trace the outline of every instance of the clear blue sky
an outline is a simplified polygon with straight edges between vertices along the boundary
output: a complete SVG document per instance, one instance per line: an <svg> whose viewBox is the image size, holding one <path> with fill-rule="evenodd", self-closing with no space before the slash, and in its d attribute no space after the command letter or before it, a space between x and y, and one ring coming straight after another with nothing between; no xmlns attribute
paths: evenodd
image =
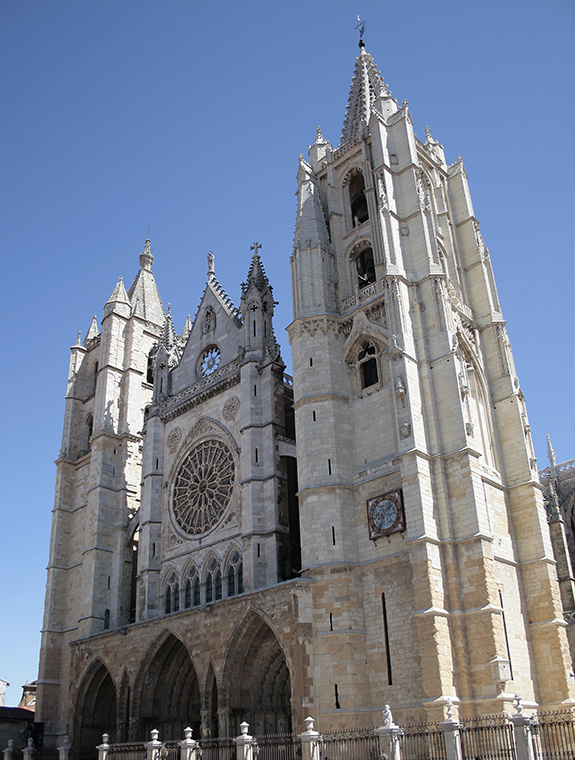
<svg viewBox="0 0 575 760"><path fill-rule="evenodd" d="M236 303L250 261L249 245L257 239L279 303L275 327L287 362L291 364L285 327L290 321L289 261L294 225L297 158L313 141L318 123L331 143L338 144L357 47L356 13L367 19L366 44L399 102L408 98L417 134L423 138L426 123L445 148L448 163L464 157L476 213L490 250L541 467L546 465L545 433L550 432L559 460L575 458L573 338L574 248L574 5L572 0L483 0L326 1L251 2L172 0L0 0L0 101L3 105L0 201L0 236L3 259L2 338L2 546L0 552L0 677L11 682L6 704L17 704L24 681L36 678L56 460L60 445L69 352L79 329L85 335L93 313L99 315L120 274L131 283L150 223L155 276L165 305L170 301L178 330L189 311L193 317L204 285L208 249L216 255L216 273Z"/></svg>

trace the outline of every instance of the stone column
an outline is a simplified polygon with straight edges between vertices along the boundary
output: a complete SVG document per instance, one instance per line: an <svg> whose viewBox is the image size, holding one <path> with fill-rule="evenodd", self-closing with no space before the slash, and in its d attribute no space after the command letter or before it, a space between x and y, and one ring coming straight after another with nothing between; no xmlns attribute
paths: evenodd
<svg viewBox="0 0 575 760"><path fill-rule="evenodd" d="M146 743L146 760L159 760L160 756L160 752L162 744L159 740L159 731L155 729L150 732L151 734L151 741Z"/></svg>
<svg viewBox="0 0 575 760"><path fill-rule="evenodd" d="M192 739L192 729L188 726L184 731L185 738L179 743L180 749L180 760L200 760L200 750L198 742Z"/></svg>
<svg viewBox="0 0 575 760"><path fill-rule="evenodd" d="M385 705L383 712L383 725L375 730L375 734L379 737L380 755L388 758L388 760L401 760L401 750L399 742L399 737L402 731L393 721L391 710L389 705Z"/></svg>
<svg viewBox="0 0 575 760"><path fill-rule="evenodd" d="M246 721L240 724L241 734L240 736L233 739L233 740L236 745L236 760L254 760L254 748L257 743L255 739L248 734L249 725Z"/></svg>
<svg viewBox="0 0 575 760"><path fill-rule="evenodd" d="M516 708L516 713L509 718L513 725L517 760L535 760L533 746L532 731L533 719L522 714L521 698L517 692L514 700Z"/></svg>
<svg viewBox="0 0 575 760"><path fill-rule="evenodd" d="M59 755L59 760L69 760L69 754L71 748L69 744L69 739L68 734L64 736L63 744L57 748Z"/></svg>
<svg viewBox="0 0 575 760"><path fill-rule="evenodd" d="M107 757L109 749L109 734L105 733L102 736L102 743L95 748L98 750L98 760L107 760Z"/></svg>
<svg viewBox="0 0 575 760"><path fill-rule="evenodd" d="M318 731L314 731L314 722L313 718L309 717L305 719L306 731L300 734L299 737L302 743L302 760L320 760L320 745L322 738Z"/></svg>

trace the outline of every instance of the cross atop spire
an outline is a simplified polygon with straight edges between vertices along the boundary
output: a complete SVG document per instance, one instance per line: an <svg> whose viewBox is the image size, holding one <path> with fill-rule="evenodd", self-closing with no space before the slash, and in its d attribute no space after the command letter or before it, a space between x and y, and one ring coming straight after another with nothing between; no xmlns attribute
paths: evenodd
<svg viewBox="0 0 575 760"><path fill-rule="evenodd" d="M259 256L258 252L262 245L257 242L254 242L254 244L250 246L250 250L253 250L254 252L254 256Z"/></svg>

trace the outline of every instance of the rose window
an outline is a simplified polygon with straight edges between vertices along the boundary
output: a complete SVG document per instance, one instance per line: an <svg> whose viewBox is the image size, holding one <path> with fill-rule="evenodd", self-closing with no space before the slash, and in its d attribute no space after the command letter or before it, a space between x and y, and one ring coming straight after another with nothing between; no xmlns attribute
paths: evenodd
<svg viewBox="0 0 575 760"><path fill-rule="evenodd" d="M211 375L219 366L221 355L220 349L217 346L213 345L205 349L200 358L200 372L203 377Z"/></svg>
<svg viewBox="0 0 575 760"><path fill-rule="evenodd" d="M224 443L216 440L209 440L198 444L186 457L180 467L175 480L173 496L173 513L178 524L186 533L194 535L203 533L209 530L219 521L230 501L234 482L234 463L231 451Z"/></svg>

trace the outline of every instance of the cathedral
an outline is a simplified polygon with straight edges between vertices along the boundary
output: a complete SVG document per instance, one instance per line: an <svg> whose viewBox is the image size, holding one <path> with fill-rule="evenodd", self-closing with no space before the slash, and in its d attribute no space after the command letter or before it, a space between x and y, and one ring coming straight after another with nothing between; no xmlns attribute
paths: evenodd
<svg viewBox="0 0 575 760"><path fill-rule="evenodd" d="M318 128L307 158L299 157L295 239L291 256L293 319L288 328L294 377L288 377L274 332L274 295L256 242L237 306L227 294L212 253L208 255L206 281L197 312L178 332L156 286L150 241L146 239L136 276L128 289L120 277L98 318L71 348L62 447L59 454L38 685L37 720L44 722L45 746L60 746L66 734L79 754L91 752L106 731L114 742L146 739L155 727L163 740L180 739L189 724L197 738L236 736L244 719L254 735L303 730L310 714L319 730L376 725L388 703L397 722L443 720L450 700L461 717L510 711L515 691L527 707L573 705L575 693L556 569L526 411L495 286L490 257L474 213L463 161L447 165L442 145L426 130L424 142L416 137L407 101L399 105L360 41L340 143L333 147Z"/></svg>

